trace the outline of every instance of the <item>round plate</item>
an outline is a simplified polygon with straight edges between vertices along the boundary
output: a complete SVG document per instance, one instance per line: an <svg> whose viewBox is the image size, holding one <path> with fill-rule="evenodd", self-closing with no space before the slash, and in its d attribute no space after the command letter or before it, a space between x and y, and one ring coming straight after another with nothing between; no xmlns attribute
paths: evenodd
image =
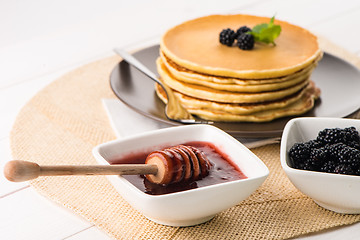
<svg viewBox="0 0 360 240"><path fill-rule="evenodd" d="M360 86L360 73L356 67L341 59L327 53L325 53L322 59L312 75L312 79L321 90L321 97L316 103L315 108L303 116L326 117L345 117L358 110L360 103L360 96L359 92ZM113 70L110 77L111 88L119 99L134 110L152 119L174 125L180 124L167 119L164 113L164 105L162 101L158 99L154 90L154 82L136 69L128 65L125 61L121 61ZM287 117L274 120L270 122L262 123L232 122L228 123L222 122L215 122L214 125L234 136L241 137L276 137L280 136L285 125L292 117ZM159 45L146 48L134 53L135 57L151 70L156 73L156 60L159 55Z"/></svg>

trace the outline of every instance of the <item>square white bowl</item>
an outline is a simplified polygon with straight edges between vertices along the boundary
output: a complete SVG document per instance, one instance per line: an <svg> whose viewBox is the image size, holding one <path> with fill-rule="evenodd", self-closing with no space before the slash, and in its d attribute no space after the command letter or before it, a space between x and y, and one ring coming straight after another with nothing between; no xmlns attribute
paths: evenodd
<svg viewBox="0 0 360 240"><path fill-rule="evenodd" d="M338 174L303 170L293 168L289 159L288 152L293 145L298 142L306 142L310 140L315 139L320 131L326 128L344 128L354 126L359 132L360 128L360 120L339 118L296 118L289 121L286 125L283 132L281 143L280 157L282 167L290 180L297 189L314 200L319 205L329 210L340 213L351 214L360 214L360 176Z"/></svg>
<svg viewBox="0 0 360 240"><path fill-rule="evenodd" d="M117 159L132 153L147 152L158 150L162 146L176 145L194 141L200 141L211 142L221 151L230 157L234 164L236 164L248 178L174 193L160 195L151 195L143 192L121 176L107 176L111 183L128 203L150 220L161 224L173 226L187 226L199 224L209 220L222 211L234 206L245 199L261 185L269 174L269 170L261 160L248 149L234 138L218 128L208 125L188 125L157 130L122 139L116 140L99 145L93 149L93 153L99 164L108 165L112 160Z"/></svg>

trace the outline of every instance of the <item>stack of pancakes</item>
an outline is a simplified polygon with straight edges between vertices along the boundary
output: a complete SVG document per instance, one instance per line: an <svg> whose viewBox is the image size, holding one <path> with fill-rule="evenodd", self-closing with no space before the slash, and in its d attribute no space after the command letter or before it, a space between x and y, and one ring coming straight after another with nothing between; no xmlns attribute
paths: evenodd
<svg viewBox="0 0 360 240"><path fill-rule="evenodd" d="M234 46L230 47L220 44L219 35L222 29L231 28L235 30L244 25L251 28L258 24L270 22L269 18L246 15L211 15L186 22L170 29L162 37L160 47L160 56L157 60L157 68L161 81L170 87L186 109L191 113L204 119L218 121L237 121L260 122L269 121L280 117L303 114L313 108L314 102L320 95L320 91L309 78L322 56L316 37L307 30L282 21L274 21L283 28L280 35L275 41L276 45L256 43L254 49L245 51ZM158 84L156 90L158 96L166 103L166 95Z"/></svg>

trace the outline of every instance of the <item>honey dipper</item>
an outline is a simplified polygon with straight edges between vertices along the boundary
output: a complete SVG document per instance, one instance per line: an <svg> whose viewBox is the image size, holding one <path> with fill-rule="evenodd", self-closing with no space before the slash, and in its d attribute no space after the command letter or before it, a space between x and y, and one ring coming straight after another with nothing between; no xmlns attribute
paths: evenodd
<svg viewBox="0 0 360 240"><path fill-rule="evenodd" d="M145 164L128 164L106 165L49 165L41 166L36 163L26 161L18 160L9 161L4 168L4 175L9 181L20 182L34 179L40 176L54 176L77 175L144 175L151 182L166 185L179 182L200 179L206 176L211 168L211 164L203 152L192 146L179 145L177 146L150 153L146 159Z"/></svg>

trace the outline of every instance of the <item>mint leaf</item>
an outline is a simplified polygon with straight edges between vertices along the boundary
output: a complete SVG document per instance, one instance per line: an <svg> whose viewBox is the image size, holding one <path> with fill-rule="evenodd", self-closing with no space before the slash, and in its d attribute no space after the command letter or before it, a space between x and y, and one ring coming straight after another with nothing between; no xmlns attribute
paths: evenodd
<svg viewBox="0 0 360 240"><path fill-rule="evenodd" d="M274 18L273 16L268 24L266 23L259 24L254 27L250 33L251 34L254 36L254 40L259 42L263 42L268 44L271 43L275 45L276 45L274 41L280 35L281 31L281 26L279 25L275 25L274 22Z"/></svg>
<svg viewBox="0 0 360 240"><path fill-rule="evenodd" d="M278 37L281 31L281 27L278 25L273 25L272 27L268 27L268 28L262 30L259 37L259 41L266 43L270 43L275 44L274 40Z"/></svg>
<svg viewBox="0 0 360 240"><path fill-rule="evenodd" d="M272 26L274 22L275 16L273 16L270 20L269 26L271 27Z"/></svg>
<svg viewBox="0 0 360 240"><path fill-rule="evenodd" d="M262 30L267 28L268 26L268 24L266 23L262 23L264 24L259 24L255 26L252 30L253 33L260 34L260 33Z"/></svg>

